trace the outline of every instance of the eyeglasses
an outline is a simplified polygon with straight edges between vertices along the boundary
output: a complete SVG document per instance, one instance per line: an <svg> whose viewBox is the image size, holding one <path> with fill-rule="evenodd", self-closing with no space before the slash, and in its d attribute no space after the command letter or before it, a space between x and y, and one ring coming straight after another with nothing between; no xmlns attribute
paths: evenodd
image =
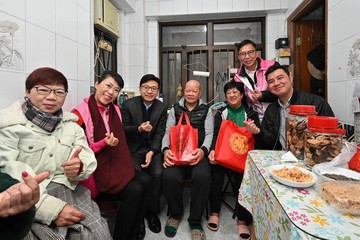
<svg viewBox="0 0 360 240"><path fill-rule="evenodd" d="M144 85L140 87L147 92L150 88L152 92L155 92L159 89L156 87L151 87L147 85Z"/></svg>
<svg viewBox="0 0 360 240"><path fill-rule="evenodd" d="M254 57L256 52L256 50L250 50L246 52L241 52L237 55L239 55L241 59L245 58L247 54L249 57Z"/></svg>
<svg viewBox="0 0 360 240"><path fill-rule="evenodd" d="M67 95L67 91L66 91L63 89L52 89L46 86L34 86L33 89L34 87L37 91L39 95L48 95L52 93L50 92L54 92L55 95L59 97L65 97Z"/></svg>

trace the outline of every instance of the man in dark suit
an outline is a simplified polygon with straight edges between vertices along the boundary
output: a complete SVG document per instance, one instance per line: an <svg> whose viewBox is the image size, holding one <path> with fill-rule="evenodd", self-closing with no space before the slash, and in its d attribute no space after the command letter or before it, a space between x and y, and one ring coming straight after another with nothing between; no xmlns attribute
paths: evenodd
<svg viewBox="0 0 360 240"><path fill-rule="evenodd" d="M159 204L161 185L162 171L163 173L161 146L162 139L165 133L167 114L167 109L165 105L155 97L159 95L160 82L159 78L151 74L145 74L140 81L140 95L129 99L123 102L121 109L122 115L122 119L127 141L136 169L147 172L152 178L152 193L150 198L149 207L146 217L148 221L149 229L153 232L157 233L161 231L161 224L157 214ZM145 230L144 226L140 226Z"/></svg>

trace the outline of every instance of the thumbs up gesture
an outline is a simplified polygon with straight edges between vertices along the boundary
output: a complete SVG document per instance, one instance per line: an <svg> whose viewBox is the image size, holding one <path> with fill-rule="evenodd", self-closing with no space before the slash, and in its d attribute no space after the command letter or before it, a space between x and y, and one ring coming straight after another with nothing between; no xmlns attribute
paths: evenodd
<svg viewBox="0 0 360 240"><path fill-rule="evenodd" d="M79 175L81 169L82 163L79 157L79 153L82 151L82 147L78 147L73 154L69 160L61 165L64 169L65 175L69 178L74 178Z"/></svg>

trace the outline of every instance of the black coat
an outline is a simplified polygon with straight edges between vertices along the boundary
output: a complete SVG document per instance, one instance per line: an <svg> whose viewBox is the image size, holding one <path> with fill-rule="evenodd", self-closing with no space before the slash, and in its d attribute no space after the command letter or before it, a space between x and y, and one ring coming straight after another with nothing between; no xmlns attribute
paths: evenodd
<svg viewBox="0 0 360 240"><path fill-rule="evenodd" d="M141 96L137 96L124 101L121 107L122 121L124 129L126 136L128 146L131 153L135 152L141 147L142 139L141 141L142 134L138 131L138 127L143 123L142 108L143 102ZM153 150L155 153L160 151L163 135L164 137L165 132L167 116L167 108L162 102L157 99L155 99L152 105L152 110L151 114L150 123L153 127L151 132L147 135L148 137L148 141L150 146L150 150Z"/></svg>
<svg viewBox="0 0 360 240"><path fill-rule="evenodd" d="M280 118L280 106L277 100L269 105L265 113L261 126L261 130L260 134L261 140L261 149L279 150L283 149L282 148L279 140ZM290 105L314 105L318 116L335 116L329 104L322 98L316 95L299 91L294 89L294 91L290 101Z"/></svg>

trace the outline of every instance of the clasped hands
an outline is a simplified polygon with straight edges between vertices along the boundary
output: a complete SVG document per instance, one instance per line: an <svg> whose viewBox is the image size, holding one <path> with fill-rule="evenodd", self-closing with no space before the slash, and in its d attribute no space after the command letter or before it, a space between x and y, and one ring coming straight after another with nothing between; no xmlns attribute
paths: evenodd
<svg viewBox="0 0 360 240"><path fill-rule="evenodd" d="M145 121L147 122L143 122L138 128L138 131L141 132L151 132L153 128L151 124L150 125L150 121Z"/></svg>
<svg viewBox="0 0 360 240"><path fill-rule="evenodd" d="M163 164L164 168L174 166L174 162L176 159L170 149L168 149L164 151L164 160ZM188 165L192 166L198 164L204 157L204 151L200 148L196 148L192 153L193 157L189 160L196 160Z"/></svg>

